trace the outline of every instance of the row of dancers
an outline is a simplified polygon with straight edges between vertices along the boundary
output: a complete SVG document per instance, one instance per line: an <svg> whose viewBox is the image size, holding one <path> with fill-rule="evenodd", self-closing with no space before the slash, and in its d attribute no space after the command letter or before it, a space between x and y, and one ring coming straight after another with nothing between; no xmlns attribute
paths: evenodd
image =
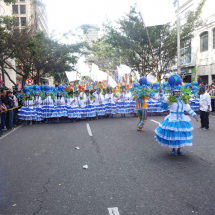
<svg viewBox="0 0 215 215"><path fill-rule="evenodd" d="M24 87L21 94L17 97L23 101L23 107L19 111L18 115L20 120L25 120L25 124L29 124L32 125L32 121L39 122L45 120L46 123L51 123L51 118L57 118L57 123L60 119L67 117L75 122L77 119L84 118L90 119L91 118L102 119L103 116L114 117L115 114L121 114L121 117L126 117L126 114L131 113L135 115L137 114L137 110L135 107L135 101L133 101L133 91L138 87L138 83L134 83L132 88L122 85L117 93L113 93L114 89L110 87L102 88L92 87L87 85L85 90L80 90L76 87L70 90L70 92L66 92L64 86L60 85L56 88L45 85L40 86ZM169 110L169 106L165 105L161 100L158 90L159 84L155 82L152 86L148 81L147 88L153 90L151 96L146 99L147 105L147 115L151 115L154 113L158 115ZM192 96L190 103L193 110L197 112L199 103L197 96ZM169 88L168 84L163 83L162 87L165 92L165 96L169 95Z"/></svg>

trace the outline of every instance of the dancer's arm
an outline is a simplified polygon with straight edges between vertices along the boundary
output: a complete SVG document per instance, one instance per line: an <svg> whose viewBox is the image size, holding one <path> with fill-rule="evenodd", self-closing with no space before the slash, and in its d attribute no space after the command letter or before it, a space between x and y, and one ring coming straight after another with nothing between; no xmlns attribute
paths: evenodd
<svg viewBox="0 0 215 215"><path fill-rule="evenodd" d="M162 101L164 103L169 103L169 100L164 96L164 92L163 92L162 88L159 88L158 92L159 90L160 101Z"/></svg>
<svg viewBox="0 0 215 215"><path fill-rule="evenodd" d="M185 107L185 111L191 115L191 116L195 118L198 123L198 118L196 113L192 110L189 104L185 104L184 109Z"/></svg>

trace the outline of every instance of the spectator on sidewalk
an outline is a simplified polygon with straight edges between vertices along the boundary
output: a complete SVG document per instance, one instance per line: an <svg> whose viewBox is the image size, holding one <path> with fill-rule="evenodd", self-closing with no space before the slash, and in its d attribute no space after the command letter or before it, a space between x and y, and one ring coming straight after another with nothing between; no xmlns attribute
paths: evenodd
<svg viewBox="0 0 215 215"><path fill-rule="evenodd" d="M16 125L18 124L17 121L18 107L19 106L17 97L18 93L19 92L15 91L13 93L13 100L15 101L14 106L15 107L17 107L17 108L13 110L13 124Z"/></svg>
<svg viewBox="0 0 215 215"><path fill-rule="evenodd" d="M2 114L5 114L3 112L7 110L6 106L4 105L1 99L1 94L0 97L0 138L2 136L2 132L1 121Z"/></svg>
<svg viewBox="0 0 215 215"><path fill-rule="evenodd" d="M199 86L202 82L202 79L198 73L198 75L197 80Z"/></svg>
<svg viewBox="0 0 215 215"><path fill-rule="evenodd" d="M214 112L215 110L215 98L212 97L215 97L215 85L211 85L210 87L210 91L209 94L211 97L211 102L212 112Z"/></svg>
<svg viewBox="0 0 215 215"><path fill-rule="evenodd" d="M9 110L7 111L6 124L7 130L9 130L13 129L13 110ZM13 108L15 103L15 102L12 97L12 93L13 92L9 91L8 90L6 98L8 102L9 109Z"/></svg>
<svg viewBox="0 0 215 215"><path fill-rule="evenodd" d="M9 109L8 102L6 98L6 90L5 88L2 92L1 97L2 103L7 107L5 108ZM5 128L6 120L7 112L3 112L5 113L2 113L1 120L1 126L2 130L8 130Z"/></svg>
<svg viewBox="0 0 215 215"><path fill-rule="evenodd" d="M205 92L205 87L204 89L203 87L199 89L200 97L200 102L199 106L201 122L201 127L199 128L203 128L201 129L205 130L209 129L209 114L211 110L211 99L209 94Z"/></svg>

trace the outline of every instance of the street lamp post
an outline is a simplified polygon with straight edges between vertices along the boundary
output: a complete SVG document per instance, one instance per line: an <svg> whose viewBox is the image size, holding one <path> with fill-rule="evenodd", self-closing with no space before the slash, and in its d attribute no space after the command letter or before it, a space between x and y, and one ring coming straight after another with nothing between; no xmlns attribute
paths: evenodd
<svg viewBox="0 0 215 215"><path fill-rule="evenodd" d="M180 13L179 8L179 0L177 0L177 54L178 58L177 67L177 74L178 74L182 73L179 71L181 71L180 62L181 64L180 60L181 62L180 47L180 15L179 11Z"/></svg>

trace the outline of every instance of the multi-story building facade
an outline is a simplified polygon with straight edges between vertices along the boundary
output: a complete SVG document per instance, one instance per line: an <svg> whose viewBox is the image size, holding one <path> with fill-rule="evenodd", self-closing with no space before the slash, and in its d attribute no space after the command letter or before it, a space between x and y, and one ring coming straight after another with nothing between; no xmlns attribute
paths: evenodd
<svg viewBox="0 0 215 215"><path fill-rule="evenodd" d="M0 15L3 16L15 16L17 20L17 26L18 24L20 30L22 31L25 27L27 25L34 24L37 30L41 30L45 32L48 36L48 17L45 6L42 0L32 1L34 0L17 0L15 4L6 5L3 0L0 0ZM15 72L12 70L7 69L7 71L10 76L11 79L16 83L17 79L21 81L21 77L17 76ZM41 80L42 83L53 85L53 78L46 76L48 77L42 77ZM14 84L10 81L6 75L4 75L5 81L5 86L12 89L12 88ZM15 63L12 59L11 62L15 64Z"/></svg>
<svg viewBox="0 0 215 215"><path fill-rule="evenodd" d="M12 7L12 12L17 18L17 24L19 25L20 29L22 29L28 24L35 24L36 28L43 31L48 35L48 16L44 5L42 1L42 0L35 1L29 0L17 0L16 4L14 4L7 7Z"/></svg>
<svg viewBox="0 0 215 215"><path fill-rule="evenodd" d="M4 2L3 0L0 0L0 16L12 16L12 11L11 6L7 6ZM13 82L16 83L16 74L14 70L10 69L5 68L6 71L10 77ZM5 73L4 76L5 86L6 86L10 89L12 89L14 85L9 79L7 75ZM11 65L12 64L15 68L15 61L13 59L9 59ZM2 68L0 68L0 79L3 80L2 73Z"/></svg>
<svg viewBox="0 0 215 215"><path fill-rule="evenodd" d="M191 82L196 80L198 74L201 75L202 80L207 84L211 84L213 78L215 80L215 11L213 10L214 6L214 0L207 0L204 6L202 11L201 18L203 20L203 24L199 28L195 29L193 41L186 41L181 44L181 51L182 55L181 60L181 74L185 82ZM187 22L187 18L190 12L195 10L198 6L201 0L180 0L180 6L181 26Z"/></svg>
<svg viewBox="0 0 215 215"><path fill-rule="evenodd" d="M88 29L86 34L84 34L84 38L83 36L84 41L88 42L88 43L91 47L92 45L93 40L94 40L98 39L99 35L98 25L90 25L93 26Z"/></svg>

